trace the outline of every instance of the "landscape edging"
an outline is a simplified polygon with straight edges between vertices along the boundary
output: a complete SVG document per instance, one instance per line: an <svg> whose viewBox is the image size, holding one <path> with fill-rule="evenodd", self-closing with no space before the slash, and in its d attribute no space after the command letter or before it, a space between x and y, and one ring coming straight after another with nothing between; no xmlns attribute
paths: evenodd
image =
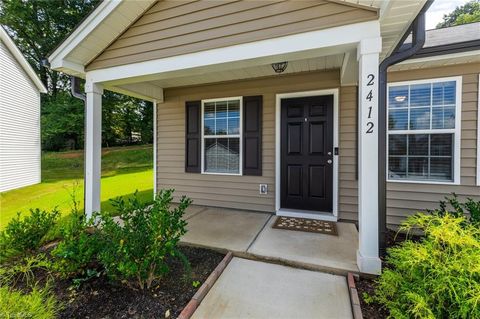
<svg viewBox="0 0 480 319"><path fill-rule="evenodd" d="M184 308L178 317L178 319L189 319L193 314L200 304L204 298L213 286L233 257L233 253L229 251L219 264L217 266L198 290L189 302Z"/></svg>
<svg viewBox="0 0 480 319"><path fill-rule="evenodd" d="M356 288L354 274L350 272L347 275L347 281L349 290L349 294L351 303L352 311L354 319L363 319L363 317L359 298L357 289Z"/></svg>

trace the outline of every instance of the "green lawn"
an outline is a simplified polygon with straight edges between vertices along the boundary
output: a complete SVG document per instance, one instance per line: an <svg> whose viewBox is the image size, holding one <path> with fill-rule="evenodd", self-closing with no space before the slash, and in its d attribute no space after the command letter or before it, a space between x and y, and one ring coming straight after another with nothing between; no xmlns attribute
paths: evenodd
<svg viewBox="0 0 480 319"><path fill-rule="evenodd" d="M73 202L71 194L75 194L76 201L80 201L83 209L83 151L68 151L70 152L46 153L42 155L42 183L6 192L0 194L0 228L3 228L18 211L27 212L29 208L53 209L56 205L64 215L69 212ZM140 199L149 200L153 197L153 151L151 145L141 146L106 148L102 149L102 179L101 188L102 210L112 209L109 200L110 199L120 196L130 196L138 189Z"/></svg>

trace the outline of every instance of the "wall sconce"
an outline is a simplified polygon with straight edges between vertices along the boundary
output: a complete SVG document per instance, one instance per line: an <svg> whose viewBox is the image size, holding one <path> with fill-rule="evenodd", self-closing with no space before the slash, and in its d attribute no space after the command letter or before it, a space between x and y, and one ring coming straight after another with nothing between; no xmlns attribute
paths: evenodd
<svg viewBox="0 0 480 319"><path fill-rule="evenodd" d="M284 61L286 62L272 63L271 65L273 69L276 73L280 73L284 72L287 67L288 63L288 62Z"/></svg>

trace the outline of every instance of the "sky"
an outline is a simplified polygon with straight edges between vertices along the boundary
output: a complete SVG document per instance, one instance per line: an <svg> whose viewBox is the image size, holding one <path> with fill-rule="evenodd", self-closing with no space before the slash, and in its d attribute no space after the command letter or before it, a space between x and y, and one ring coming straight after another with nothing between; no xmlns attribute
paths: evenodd
<svg viewBox="0 0 480 319"><path fill-rule="evenodd" d="M469 0L435 0L427 12L426 19L426 29L434 29L439 22L441 22L444 14L447 14L454 10L456 7L465 4Z"/></svg>

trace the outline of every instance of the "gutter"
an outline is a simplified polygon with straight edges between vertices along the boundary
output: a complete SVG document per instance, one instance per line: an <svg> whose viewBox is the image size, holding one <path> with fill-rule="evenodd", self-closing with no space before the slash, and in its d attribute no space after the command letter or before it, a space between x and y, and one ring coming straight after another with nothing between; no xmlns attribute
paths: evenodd
<svg viewBox="0 0 480 319"><path fill-rule="evenodd" d="M82 100L84 103L84 128L86 128L86 96L84 92L83 94L80 85L81 79L77 77L73 76L70 77L71 91L71 95L76 98ZM86 158L85 158L84 159L84 163L83 167L84 175L83 182L84 180L84 194L83 203L85 203L86 189L85 181L87 180L85 179L86 173ZM86 144L86 136L84 136L84 158L85 156Z"/></svg>
<svg viewBox="0 0 480 319"><path fill-rule="evenodd" d="M387 216L386 197L387 171L387 127L388 123L387 114L387 84L388 80L387 73L388 68L393 65L403 61L417 54L422 48L425 42L426 35L425 24L425 14L428 9L434 0L428 0L425 4L397 45L390 56L386 57L381 63L379 67L379 122L384 124L379 126L378 145L378 199L379 217L378 221L379 225L379 251L381 256L385 254L386 250ZM410 34L412 32L412 43L405 49L404 42Z"/></svg>

